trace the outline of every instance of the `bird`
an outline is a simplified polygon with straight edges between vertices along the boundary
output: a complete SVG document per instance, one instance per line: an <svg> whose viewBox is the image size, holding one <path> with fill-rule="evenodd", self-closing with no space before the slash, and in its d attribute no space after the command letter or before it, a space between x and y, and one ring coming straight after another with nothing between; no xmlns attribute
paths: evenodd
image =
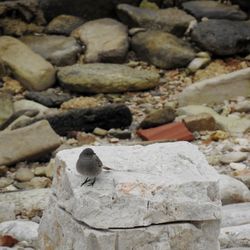
<svg viewBox="0 0 250 250"><path fill-rule="evenodd" d="M85 148L80 154L76 164L76 168L79 174L80 173L82 175L87 177L83 183L80 185L82 186L87 183L89 182L88 186L93 186L96 180L96 177L102 172L103 164L101 160L99 158L91 148Z"/></svg>

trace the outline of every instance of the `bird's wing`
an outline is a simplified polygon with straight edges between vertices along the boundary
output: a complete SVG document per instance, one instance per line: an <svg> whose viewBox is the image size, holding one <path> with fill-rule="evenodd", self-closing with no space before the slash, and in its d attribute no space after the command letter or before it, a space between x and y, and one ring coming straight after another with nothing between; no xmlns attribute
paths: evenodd
<svg viewBox="0 0 250 250"><path fill-rule="evenodd" d="M102 167L103 164L101 160L100 160L98 156L94 157L96 158L96 160L98 167Z"/></svg>

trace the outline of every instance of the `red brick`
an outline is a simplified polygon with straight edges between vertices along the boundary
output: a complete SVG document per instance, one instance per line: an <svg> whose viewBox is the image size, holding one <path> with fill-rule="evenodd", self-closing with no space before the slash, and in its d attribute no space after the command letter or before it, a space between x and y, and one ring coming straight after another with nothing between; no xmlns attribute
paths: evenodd
<svg viewBox="0 0 250 250"><path fill-rule="evenodd" d="M192 141L194 138L192 134L186 127L184 123L180 122L174 122L176 123L167 124L153 128L147 129L139 129L137 132L138 135L143 138L143 139L152 141L157 140L167 140L186 141Z"/></svg>

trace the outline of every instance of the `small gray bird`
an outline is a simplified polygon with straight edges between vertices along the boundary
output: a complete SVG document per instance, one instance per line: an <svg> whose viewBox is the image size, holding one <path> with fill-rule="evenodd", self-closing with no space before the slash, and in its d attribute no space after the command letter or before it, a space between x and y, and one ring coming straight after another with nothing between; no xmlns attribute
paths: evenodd
<svg viewBox="0 0 250 250"><path fill-rule="evenodd" d="M76 166L77 171L82 175L83 175L87 177L83 183L81 185L82 187L85 183L90 182L88 185L88 186L92 185L93 186L96 180L96 176L98 176L102 171L103 165L100 159L99 158L91 148L85 148L81 153L77 161ZM92 180L90 179L93 178Z"/></svg>

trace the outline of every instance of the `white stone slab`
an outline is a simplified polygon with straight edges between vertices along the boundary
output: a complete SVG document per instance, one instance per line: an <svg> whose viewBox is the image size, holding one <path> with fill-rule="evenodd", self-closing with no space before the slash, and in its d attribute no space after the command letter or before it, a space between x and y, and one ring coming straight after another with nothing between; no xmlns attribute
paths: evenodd
<svg viewBox="0 0 250 250"><path fill-rule="evenodd" d="M218 176L215 170L209 166L203 154L199 151L197 147L187 142L177 142L175 143L163 143L146 146L98 146L92 148L104 163L104 165L112 169L111 171L105 171L98 177L94 186L80 186L85 179L76 172L75 165L80 153L85 148L83 147L71 150L65 150L58 153L56 161L57 169L53 184L53 190L57 198L58 205L69 213L77 220L85 223L92 228L102 229L113 228L131 228L141 226L148 226L153 224L188 221L203 221L216 220L220 219L220 198L218 184Z"/></svg>

